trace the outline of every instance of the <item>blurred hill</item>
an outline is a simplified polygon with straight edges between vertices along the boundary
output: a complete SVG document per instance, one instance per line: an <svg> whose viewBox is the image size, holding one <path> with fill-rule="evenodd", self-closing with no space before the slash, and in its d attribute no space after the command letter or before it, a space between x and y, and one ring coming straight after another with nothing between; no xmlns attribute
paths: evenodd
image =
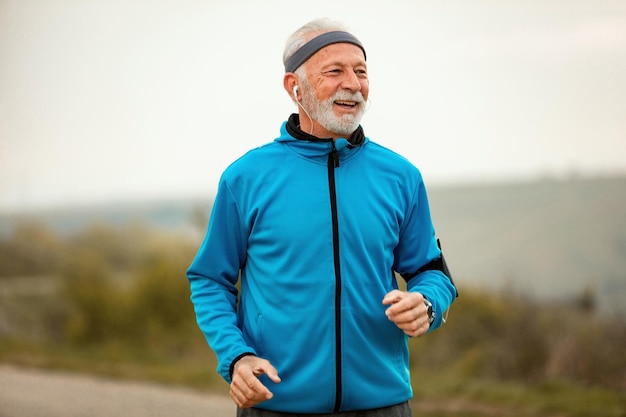
<svg viewBox="0 0 626 417"><path fill-rule="evenodd" d="M37 222L42 223L50 227L60 234L67 235L74 233L92 224L122 226L140 225L165 231L188 233L198 233L199 223L206 223L213 202L207 198L202 200L162 200L135 202L123 202L75 207L68 207L22 213L0 213L0 238L10 233L17 224L28 222Z"/></svg>
<svg viewBox="0 0 626 417"><path fill-rule="evenodd" d="M603 314L626 316L626 177L588 179L548 180L524 183L435 187L429 189L432 216L449 265L459 286L500 291L504 290L547 300L578 302L584 298ZM9 233L16 224L34 220L45 224L62 233L71 233L89 224L96 223L120 226L138 224L188 235L193 239L201 239L210 211L211 199L200 200L178 200L106 205L22 214L0 214L0 238Z"/></svg>
<svg viewBox="0 0 626 417"><path fill-rule="evenodd" d="M588 179L576 178L562 181L550 180L527 183L439 188L430 190L432 216L450 267L459 286L472 286L493 289L505 289L544 299L580 301L583 297L592 297L598 311L610 315L626 315L626 177Z"/></svg>

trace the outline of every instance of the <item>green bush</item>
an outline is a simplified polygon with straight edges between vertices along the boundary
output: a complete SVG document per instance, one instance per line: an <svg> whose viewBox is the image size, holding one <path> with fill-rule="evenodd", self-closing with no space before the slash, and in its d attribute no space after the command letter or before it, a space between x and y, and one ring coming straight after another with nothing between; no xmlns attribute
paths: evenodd
<svg viewBox="0 0 626 417"><path fill-rule="evenodd" d="M68 311L66 319L66 335L69 342L74 343L98 343L108 340L109 338L126 334L124 323L127 307L125 298L121 291L113 285L112 272L108 264L95 252L88 250L77 250L74 257L65 266L61 272L63 283L61 295L68 303Z"/></svg>
<svg viewBox="0 0 626 417"><path fill-rule="evenodd" d="M156 345L166 342L184 342L189 339L189 335L198 336L189 295L189 286L184 274L193 254L189 252L190 246L156 238L149 242L135 242L134 253L141 261L122 260L117 251L109 247L105 254L114 255L116 262L106 259L101 250L120 238L112 234L108 238L109 244L95 244L83 234L80 240L84 244L74 250L74 254L61 271L63 286L62 298L66 300L68 307L66 317L66 334L68 342L76 344L121 343L137 346L152 342ZM119 271L121 264L133 264L130 270ZM98 241L104 235L100 232L89 235Z"/></svg>
<svg viewBox="0 0 626 417"><path fill-rule="evenodd" d="M62 261L62 255L65 251L65 241L51 229L43 224L35 223L23 223L17 225L8 237L0 240L0 278L5 277L44 275L48 275L55 272L59 267Z"/></svg>
<svg viewBox="0 0 626 417"><path fill-rule="evenodd" d="M591 384L595 384L626 389L626 322L618 319L610 320L597 317L591 312L560 308L551 310L544 314L544 329L546 333L545 337L550 345L550 360L546 369L546 376L565 378Z"/></svg>
<svg viewBox="0 0 626 417"><path fill-rule="evenodd" d="M464 289L461 296L453 305L446 323L441 328L425 337L411 341L413 368L431 371L446 370L465 377L509 380L538 381L548 379L565 379L622 389L626 387L626 349L626 322L597 317L587 310L580 310L564 305L543 305L512 294L492 294Z"/></svg>
<svg viewBox="0 0 626 417"><path fill-rule="evenodd" d="M175 335L178 339L191 330L195 325L193 310L189 297L189 286L185 277L187 264L170 258L166 256L162 256L151 261L139 272L130 293L130 304L131 312L129 316L133 318L135 329L147 339L166 339Z"/></svg>
<svg viewBox="0 0 626 417"><path fill-rule="evenodd" d="M116 228L105 224L94 224L79 231L68 238L69 251L89 251L97 254L107 264L109 268L115 271L128 271L138 266L146 255L145 250L145 245L151 238L151 234L145 229L138 225L137 226L125 228L121 227Z"/></svg>

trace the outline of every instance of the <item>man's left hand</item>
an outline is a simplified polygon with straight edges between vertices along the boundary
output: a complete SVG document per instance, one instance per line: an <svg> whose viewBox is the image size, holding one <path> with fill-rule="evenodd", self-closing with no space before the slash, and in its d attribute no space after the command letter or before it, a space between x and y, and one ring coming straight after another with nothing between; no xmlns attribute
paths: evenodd
<svg viewBox="0 0 626 417"><path fill-rule="evenodd" d="M424 296L420 293L394 290L385 295L382 304L391 306L384 311L389 320L393 322L410 337L418 337L427 332L430 326L428 322L428 312L424 302Z"/></svg>

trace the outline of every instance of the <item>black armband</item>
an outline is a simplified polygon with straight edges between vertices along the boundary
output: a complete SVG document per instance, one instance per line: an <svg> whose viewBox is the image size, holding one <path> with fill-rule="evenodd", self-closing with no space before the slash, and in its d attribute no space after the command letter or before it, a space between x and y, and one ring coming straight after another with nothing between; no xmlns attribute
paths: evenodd
<svg viewBox="0 0 626 417"><path fill-rule="evenodd" d="M456 297L460 296L459 295L448 267L444 256L442 250L440 257L436 258L420 268L416 272L409 274L403 274L401 275L404 279L407 282L416 276L423 272L430 270L436 270L442 272L451 282L455 288L456 292ZM441 251L441 247L439 239L437 239L437 245Z"/></svg>

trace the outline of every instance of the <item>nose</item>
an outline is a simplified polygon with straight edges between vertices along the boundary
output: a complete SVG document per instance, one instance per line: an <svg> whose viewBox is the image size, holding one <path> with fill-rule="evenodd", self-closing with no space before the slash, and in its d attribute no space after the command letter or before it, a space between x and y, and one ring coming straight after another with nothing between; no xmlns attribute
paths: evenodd
<svg viewBox="0 0 626 417"><path fill-rule="evenodd" d="M362 87L361 84L360 80L355 72L351 71L348 71L342 82L342 88L349 90L353 92L360 91Z"/></svg>

